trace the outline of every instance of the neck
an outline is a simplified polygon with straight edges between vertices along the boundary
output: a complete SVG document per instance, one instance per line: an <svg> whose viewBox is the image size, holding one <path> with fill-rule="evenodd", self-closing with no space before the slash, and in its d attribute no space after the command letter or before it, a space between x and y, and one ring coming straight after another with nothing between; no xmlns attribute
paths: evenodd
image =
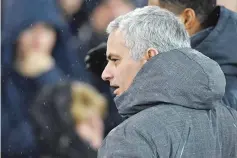
<svg viewBox="0 0 237 158"><path fill-rule="evenodd" d="M204 29L206 29L198 22L193 26L195 27L193 27L189 30L187 30L190 36L191 36L199 32Z"/></svg>
<svg viewBox="0 0 237 158"><path fill-rule="evenodd" d="M216 7L207 17L205 21L204 19L204 22L201 23L200 21L197 21L195 26L193 28L192 33L191 31L189 32L191 36L192 35L195 34L205 29L216 25L218 21L220 14L220 7Z"/></svg>

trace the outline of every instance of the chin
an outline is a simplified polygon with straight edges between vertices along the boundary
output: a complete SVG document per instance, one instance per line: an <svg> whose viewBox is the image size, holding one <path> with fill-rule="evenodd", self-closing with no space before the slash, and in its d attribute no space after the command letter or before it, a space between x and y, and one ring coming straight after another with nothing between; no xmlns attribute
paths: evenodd
<svg viewBox="0 0 237 158"><path fill-rule="evenodd" d="M127 91L121 91L123 92L119 91L118 91L116 95L116 96L120 96L121 95L125 92Z"/></svg>

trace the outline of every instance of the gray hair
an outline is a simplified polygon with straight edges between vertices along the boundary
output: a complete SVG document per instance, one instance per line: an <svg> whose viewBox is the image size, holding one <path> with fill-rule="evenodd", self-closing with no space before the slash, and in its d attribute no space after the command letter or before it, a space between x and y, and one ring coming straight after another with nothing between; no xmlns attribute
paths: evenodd
<svg viewBox="0 0 237 158"><path fill-rule="evenodd" d="M108 35L114 31L119 30L123 33L125 41L125 45L130 49L130 53L134 60L140 59L144 54L148 48L153 48L157 49L160 53L169 51L175 49L181 48L190 47L190 40L188 34L185 29L183 25L174 14L164 9L162 9L156 6L146 6L146 7L135 9L135 10L124 15L120 16L110 23L107 28Z"/></svg>

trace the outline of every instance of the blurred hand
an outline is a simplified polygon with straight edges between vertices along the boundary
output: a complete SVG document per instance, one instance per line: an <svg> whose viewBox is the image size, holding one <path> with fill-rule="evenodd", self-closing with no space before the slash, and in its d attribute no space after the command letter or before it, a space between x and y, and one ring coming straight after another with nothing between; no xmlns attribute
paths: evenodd
<svg viewBox="0 0 237 158"><path fill-rule="evenodd" d="M100 147L103 139L104 129L103 119L105 115L106 111L106 101L104 97L92 87L88 85L80 83L75 83L72 88L72 100L73 100L71 109L72 115L76 123L76 130L80 137L86 142L90 144L92 148L97 149Z"/></svg>
<svg viewBox="0 0 237 158"><path fill-rule="evenodd" d="M92 116L80 123L77 127L77 132L82 139L86 142L89 143L92 148L96 150L97 149L99 149L102 144L104 131L104 126L103 121L100 117L96 115L92 115Z"/></svg>
<svg viewBox="0 0 237 158"><path fill-rule="evenodd" d="M56 40L56 33L52 28L47 25L42 23L38 23L30 27L21 33L18 39L16 51L16 70L21 74L24 76L29 77L35 77L51 69L54 64L53 58L51 54L55 44Z"/></svg>
<svg viewBox="0 0 237 158"><path fill-rule="evenodd" d="M100 78L101 78L101 75L107 63L106 55L106 51L107 47L106 43L103 43L98 46L94 48L89 51L85 58L86 68L90 71L92 72Z"/></svg>

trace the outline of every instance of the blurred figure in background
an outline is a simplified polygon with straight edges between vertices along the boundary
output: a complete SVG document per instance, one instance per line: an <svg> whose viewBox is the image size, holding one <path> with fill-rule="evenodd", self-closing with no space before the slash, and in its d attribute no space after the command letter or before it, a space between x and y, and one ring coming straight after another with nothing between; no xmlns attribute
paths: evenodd
<svg viewBox="0 0 237 158"><path fill-rule="evenodd" d="M118 16L126 13L134 9L134 5L130 1L124 0L119 1L115 0L92 0L89 4L86 0L79 11L75 14L74 15L72 20L71 21L71 26L73 29L74 34L77 34L77 36L81 44L79 53L83 53L83 54L85 58L86 53L92 48L96 47L98 45L102 42L104 42L107 40L107 36L105 32L106 27L109 23L111 21ZM90 7L90 10L86 9Z"/></svg>
<svg viewBox="0 0 237 158"><path fill-rule="evenodd" d="M63 82L63 83L47 86L42 89L31 109L31 113L34 121L37 138L37 143L39 143L40 149L40 157L56 158L75 158L80 157L87 158L96 157L96 152L94 151L100 147L103 139L103 119L106 113L106 101L104 97L98 93L95 89L88 85L77 82ZM88 148L88 145L93 148Z"/></svg>
<svg viewBox="0 0 237 158"><path fill-rule="evenodd" d="M191 47L201 52L205 55L216 61L221 67L225 75L226 79L226 92L223 100L225 104L237 110L237 47L236 43L237 39L237 13L230 10L222 6L216 6L217 3L216 0L176 0L149 0L149 5L157 5L161 7L169 10L179 16L181 20L184 24L186 29L191 37Z"/></svg>
<svg viewBox="0 0 237 158"><path fill-rule="evenodd" d="M2 151L3 157L38 157L38 149L35 140L35 135L32 129L32 124L29 115L29 107L37 91L45 85L47 85L69 79L77 79L81 81L88 81L87 75L77 56L77 51L71 46L72 36L69 30L68 24L63 16L64 14L57 1L55 0L38 0L34 1L30 0L23 0L19 1L15 0L7 0L3 2L2 52L2 77L1 81L2 85L2 140Z"/></svg>
<svg viewBox="0 0 237 158"><path fill-rule="evenodd" d="M64 15L67 19L71 19L76 12L78 12L78 10L80 10L84 2L84 0L60 0L58 1L60 6L63 11Z"/></svg>

